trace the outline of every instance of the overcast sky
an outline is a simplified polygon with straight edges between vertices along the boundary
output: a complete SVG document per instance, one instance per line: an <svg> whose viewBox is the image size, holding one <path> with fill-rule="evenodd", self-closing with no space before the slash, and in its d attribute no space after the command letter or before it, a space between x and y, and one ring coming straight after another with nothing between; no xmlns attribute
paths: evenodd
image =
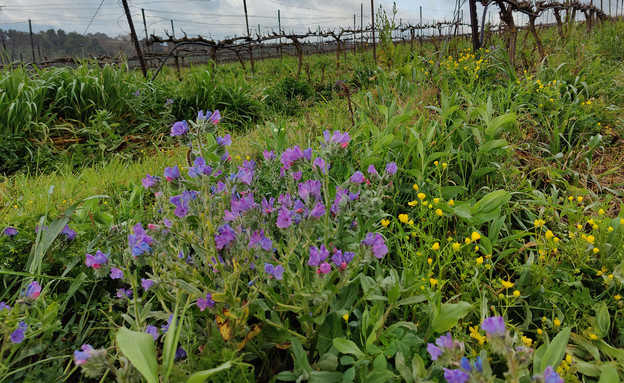
<svg viewBox="0 0 624 383"><path fill-rule="evenodd" d="M32 19L33 32L50 29L63 29L68 32L89 33L101 32L113 36L130 33L123 9L121 0L18 0L0 0L0 29L28 30L28 20ZM148 34L164 35L164 30L171 32L171 20L173 20L176 37L185 32L190 36L200 35L217 39L246 33L243 0L129 0L132 16L140 39L145 37L141 10L144 8ZM360 4L364 4L363 25L370 24L370 0L247 0L250 28L252 33L257 33L258 26L263 34L278 29L278 10L280 10L282 30L302 32L308 29L344 27L353 26L355 13L356 28L360 26ZM422 6L424 24L430 20L452 19L455 0L397 0L397 25L400 20L416 25L419 21L419 11ZM375 7L382 5L390 14L392 7L392 0L375 0ZM463 18L468 19L467 8Z"/></svg>

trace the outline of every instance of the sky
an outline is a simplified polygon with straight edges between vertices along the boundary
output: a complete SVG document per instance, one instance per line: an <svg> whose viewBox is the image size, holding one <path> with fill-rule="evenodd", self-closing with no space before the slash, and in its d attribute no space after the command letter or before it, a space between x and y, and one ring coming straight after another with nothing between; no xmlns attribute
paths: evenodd
<svg viewBox="0 0 624 383"><path fill-rule="evenodd" d="M104 33L112 37L129 34L129 28L120 0L27 0L0 0L0 29L13 29L28 31L28 19L32 20L33 32L51 29L62 29L67 32L90 33ZM139 39L146 37L142 16L144 10L148 34L163 36L165 31L172 33L171 19L177 38L185 32L188 36L200 35L216 39L244 35L246 30L243 6L243 0L128 0ZM265 35L278 29L278 11L279 9L282 29L288 32L304 32L309 29L316 30L319 26L323 29L343 27L353 27L355 14L355 25L359 29L361 3L364 7L363 18L364 25L370 25L370 0L247 0L250 29L253 35L259 30ZM396 22L419 24L421 6L424 24L433 20L452 20L455 0L396 0L397 9ZM391 15L392 2L388 0L375 0L375 7L382 6ZM463 17L468 20L467 5Z"/></svg>

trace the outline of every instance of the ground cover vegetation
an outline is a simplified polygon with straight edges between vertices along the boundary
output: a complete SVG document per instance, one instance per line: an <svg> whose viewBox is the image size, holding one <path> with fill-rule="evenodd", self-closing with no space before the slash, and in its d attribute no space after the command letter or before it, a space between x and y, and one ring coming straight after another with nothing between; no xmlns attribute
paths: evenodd
<svg viewBox="0 0 624 383"><path fill-rule="evenodd" d="M502 47L504 36L487 35L487 48L474 55L461 39L411 46L382 45L378 66L368 51L352 54L335 70L334 57L311 58L300 80L291 77L296 60L258 62L253 76L234 65L185 69L179 81L174 71L147 83L126 68L84 66L75 70L7 71L0 77L3 133L2 170L7 174L0 185L0 275L0 381L133 381L486 382L616 382L624 375L624 285L624 213L622 209L622 116L624 73L620 65L624 22L606 22L587 35L584 25L571 27L565 40L554 29L541 31L548 58L542 62L528 38L519 44L515 67Z"/></svg>

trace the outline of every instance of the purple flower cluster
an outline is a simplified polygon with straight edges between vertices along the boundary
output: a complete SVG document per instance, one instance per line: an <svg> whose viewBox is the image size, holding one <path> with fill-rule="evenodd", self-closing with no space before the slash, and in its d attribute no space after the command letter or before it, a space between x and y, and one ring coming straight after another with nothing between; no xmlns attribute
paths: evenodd
<svg viewBox="0 0 624 383"><path fill-rule="evenodd" d="M16 228L12 227L6 227L3 232L3 234L7 236L12 237L16 236L18 234L18 230Z"/></svg>
<svg viewBox="0 0 624 383"><path fill-rule="evenodd" d="M329 252L323 243L319 248L315 246L310 246L309 249L310 254L308 264L310 266L318 267L316 271L318 275L319 274L328 274L331 270L331 266L329 263L325 262L329 255Z"/></svg>
<svg viewBox="0 0 624 383"><path fill-rule="evenodd" d="M164 171L164 175L165 179L169 182L179 179L181 175L177 164L176 166L172 167L166 167Z"/></svg>
<svg viewBox="0 0 624 383"><path fill-rule="evenodd" d="M344 253L342 250L338 250L334 249L334 253L331 258L334 264L338 267L343 270L345 270L349 262L355 257L355 253L346 251Z"/></svg>
<svg viewBox="0 0 624 383"><path fill-rule="evenodd" d="M427 345L427 350L431 356L432 360L436 360L446 351L463 353L464 347L463 343L453 339L450 333L445 334L436 339L435 344L429 343Z"/></svg>
<svg viewBox="0 0 624 383"><path fill-rule="evenodd" d="M21 295L30 300L36 299L40 294L42 288L40 284L36 281L32 281L34 282L30 282L26 289L22 291Z"/></svg>
<svg viewBox="0 0 624 383"><path fill-rule="evenodd" d="M210 175L212 171L211 167L207 165L205 159L200 156L196 158L193 162L194 167L189 167L188 169L188 173L189 177L194 178L195 178L199 175Z"/></svg>
<svg viewBox="0 0 624 383"><path fill-rule="evenodd" d="M95 256L87 253L86 256L85 265L94 269L99 269L102 265L107 263L109 258L109 255L100 251L101 250L97 250Z"/></svg>
<svg viewBox="0 0 624 383"><path fill-rule="evenodd" d="M200 310L201 311L203 312L206 308L212 308L215 306L215 302L212 298L212 294L207 292L206 299L198 298L196 304Z"/></svg>
<svg viewBox="0 0 624 383"><path fill-rule="evenodd" d="M133 228L134 234L128 235L129 246L131 250L134 257L137 257L146 253L153 252L150 246L153 242L153 238L146 233L141 224L142 223L137 223Z"/></svg>
<svg viewBox="0 0 624 383"><path fill-rule="evenodd" d="M0 311L7 310L5 311L10 311L11 309L11 307L3 301L0 301Z"/></svg>
<svg viewBox="0 0 624 383"><path fill-rule="evenodd" d="M217 137L216 141L219 146L231 146L232 142L231 135L229 134L224 135L226 136L220 137L222 136Z"/></svg>
<svg viewBox="0 0 624 383"><path fill-rule="evenodd" d="M22 342L24 340L25 336L25 332L28 327L28 326L25 322L21 321L20 321L16 329L11 333L10 338L11 342L14 344L18 344Z"/></svg>
<svg viewBox="0 0 624 383"><path fill-rule="evenodd" d="M342 148L347 148L351 138L347 132L342 133L336 130L330 135L330 130L324 130L323 135L324 141L326 145L336 145Z"/></svg>
<svg viewBox="0 0 624 383"><path fill-rule="evenodd" d="M148 291L154 284L154 282L152 280L143 278L141 280L141 285L145 291Z"/></svg>
<svg viewBox="0 0 624 383"><path fill-rule="evenodd" d="M117 298L126 298L130 299L131 298L133 293L131 289L127 289L121 288L119 289L117 289L117 293L116 294Z"/></svg>
<svg viewBox="0 0 624 383"><path fill-rule="evenodd" d="M327 174L327 172L330 168L330 164L320 157L316 157L318 158L315 158L312 165L314 169L318 169L316 168L318 167L322 174Z"/></svg>
<svg viewBox="0 0 624 383"><path fill-rule="evenodd" d="M185 191L180 195L174 196L170 198L170 202L176 207L174 213L177 217L181 218L185 217L188 213L189 209L189 202L197 198L199 193L196 191Z"/></svg>
<svg viewBox="0 0 624 383"><path fill-rule="evenodd" d="M156 176L152 176L149 174L147 174L145 178L141 179L142 185L147 189L156 185L160 179L160 177Z"/></svg>
<svg viewBox="0 0 624 383"><path fill-rule="evenodd" d="M110 272L110 278L113 279L123 279L124 273L123 271L117 268L113 267Z"/></svg>
<svg viewBox="0 0 624 383"><path fill-rule="evenodd" d="M214 125L218 124L221 118L221 116L219 110L216 110L213 112L206 110L205 114L201 109L198 113L197 121L204 121L207 123L211 123Z"/></svg>
<svg viewBox="0 0 624 383"><path fill-rule="evenodd" d="M269 278L274 278L277 280L282 280L283 278L284 269L282 265L273 266L275 265L269 263L265 263L265 272L269 274Z"/></svg>
<svg viewBox="0 0 624 383"><path fill-rule="evenodd" d="M146 328L145 332L153 337L154 341L156 341L157 340L159 336L158 329L157 327L152 325L148 325Z"/></svg>
<svg viewBox="0 0 624 383"><path fill-rule="evenodd" d="M286 170L290 169L297 161L304 159L310 162L312 154L312 148L310 147L302 151L299 146L295 146L292 148L288 148L283 152L280 160L283 166L283 169Z"/></svg>
<svg viewBox="0 0 624 383"><path fill-rule="evenodd" d="M179 121L174 123L171 129L171 136L181 136L187 134L189 130L189 126L187 122L188 121L182 120L184 121Z"/></svg>
<svg viewBox="0 0 624 383"><path fill-rule="evenodd" d="M491 317L485 318L482 322L482 329L486 332L488 336L504 337L506 333L505 323L503 318L500 316Z"/></svg>
<svg viewBox="0 0 624 383"><path fill-rule="evenodd" d="M78 350L74 350L74 363L77 365L81 365L85 364L95 355L95 351L92 346L88 345L89 344L84 344L81 348L82 351Z"/></svg>
<svg viewBox="0 0 624 383"><path fill-rule="evenodd" d="M260 231L255 231L251 234L248 246L249 249L258 247L258 244L263 250L267 251L272 248L272 240L266 237L262 228Z"/></svg>
<svg viewBox="0 0 624 383"><path fill-rule="evenodd" d="M377 233L373 233L369 232L366 236L362 243L367 246L370 246L373 254L376 258L381 259L384 255L388 253L388 248L381 234Z"/></svg>
<svg viewBox="0 0 624 383"><path fill-rule="evenodd" d="M215 240L216 246L218 250L222 250L223 248L232 244L236 238L236 232L228 224L224 224L217 229L217 233L215 233Z"/></svg>
<svg viewBox="0 0 624 383"><path fill-rule="evenodd" d="M67 240L71 240L75 239L76 235L77 235L75 231L71 229L67 224L63 229L60 234L61 234L65 235Z"/></svg>

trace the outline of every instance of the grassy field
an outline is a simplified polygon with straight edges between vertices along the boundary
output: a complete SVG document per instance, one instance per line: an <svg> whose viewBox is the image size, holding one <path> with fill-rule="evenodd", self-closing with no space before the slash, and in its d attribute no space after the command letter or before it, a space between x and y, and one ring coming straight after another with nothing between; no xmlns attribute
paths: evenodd
<svg viewBox="0 0 624 383"><path fill-rule="evenodd" d="M0 125L4 138L0 147L0 276L0 382L22 381L217 382L245 381L374 382L526 382L530 381L615 382L624 376L624 169L624 71L622 67L624 22L606 23L588 34L583 24L574 27L565 41L553 29L540 31L549 56L541 63L530 38L522 39L513 68L501 36L487 36L487 48L474 55L462 39L413 46L381 45L377 65L369 51L346 54L337 65L335 56L306 57L302 78L295 79L296 59L257 61L255 76L234 65L185 68L179 76L169 68L151 83L126 68L99 67L86 63L77 69L13 70L0 73ZM204 110L221 111L218 125L202 118Z"/></svg>

